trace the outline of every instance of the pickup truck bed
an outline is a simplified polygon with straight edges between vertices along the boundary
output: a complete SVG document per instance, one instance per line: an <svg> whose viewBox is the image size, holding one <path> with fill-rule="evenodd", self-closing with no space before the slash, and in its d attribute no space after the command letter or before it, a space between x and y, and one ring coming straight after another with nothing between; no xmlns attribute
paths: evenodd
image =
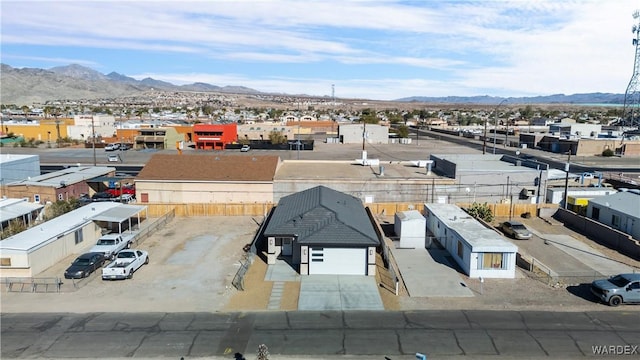
<svg viewBox="0 0 640 360"><path fill-rule="evenodd" d="M102 280L130 279L133 277L133 273L139 269L143 265L148 264L149 260L148 253L141 250L129 249L127 250L123 250L119 252L115 260L102 269Z"/></svg>

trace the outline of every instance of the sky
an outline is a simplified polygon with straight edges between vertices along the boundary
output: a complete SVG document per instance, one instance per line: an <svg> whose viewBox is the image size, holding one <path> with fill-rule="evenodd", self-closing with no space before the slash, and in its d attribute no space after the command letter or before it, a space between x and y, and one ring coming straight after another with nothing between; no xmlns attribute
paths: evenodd
<svg viewBox="0 0 640 360"><path fill-rule="evenodd" d="M401 1L321 0L232 0L182 1L0 0L1 32L0 61L15 68L49 68L74 64L85 66L105 74L116 72L140 80L147 77L180 85L199 82L220 86L244 86L263 92L380 100L391 100L414 96L484 96L511 97L600 92L607 93L624 93L633 75L635 54L633 26L640 23L633 15L640 7L640 0L561 0L473 1L443 0Z"/></svg>

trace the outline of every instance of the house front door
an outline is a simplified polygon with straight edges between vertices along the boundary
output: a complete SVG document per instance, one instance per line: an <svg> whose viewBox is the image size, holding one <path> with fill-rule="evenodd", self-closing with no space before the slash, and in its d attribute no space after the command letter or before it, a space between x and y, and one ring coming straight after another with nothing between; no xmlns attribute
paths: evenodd
<svg viewBox="0 0 640 360"><path fill-rule="evenodd" d="M283 239L282 246L282 255L285 256L291 256L292 254L292 240L289 238L285 238L287 239Z"/></svg>

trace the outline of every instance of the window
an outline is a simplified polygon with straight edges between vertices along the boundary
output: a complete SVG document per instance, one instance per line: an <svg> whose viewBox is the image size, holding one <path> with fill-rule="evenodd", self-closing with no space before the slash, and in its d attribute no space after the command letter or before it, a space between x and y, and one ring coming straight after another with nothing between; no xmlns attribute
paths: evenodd
<svg viewBox="0 0 640 360"><path fill-rule="evenodd" d="M612 217L611 223L613 227L618 228L620 227L620 218L619 216L614 214Z"/></svg>
<svg viewBox="0 0 640 360"><path fill-rule="evenodd" d="M595 207L593 207L592 210L592 219L597 220L599 220L599 208Z"/></svg>
<svg viewBox="0 0 640 360"><path fill-rule="evenodd" d="M74 236L75 234L75 244L79 244L79 243L83 242L83 233L82 229L78 229L80 230L76 230Z"/></svg>
<svg viewBox="0 0 640 360"><path fill-rule="evenodd" d="M463 257L464 249L463 245L461 241L458 241L457 248L457 254L460 259L464 258Z"/></svg>
<svg viewBox="0 0 640 360"><path fill-rule="evenodd" d="M479 256L478 269L506 269L506 264L503 258L504 254L502 253L480 253Z"/></svg>
<svg viewBox="0 0 640 360"><path fill-rule="evenodd" d="M40 201L40 195L36 194L34 196L34 202L39 203Z"/></svg>
<svg viewBox="0 0 640 360"><path fill-rule="evenodd" d="M64 199L63 196L62 192L61 194L60 192L58 195L58 200L61 201Z"/></svg>
<svg viewBox="0 0 640 360"><path fill-rule="evenodd" d="M0 258L0 266L11 266L11 258Z"/></svg>

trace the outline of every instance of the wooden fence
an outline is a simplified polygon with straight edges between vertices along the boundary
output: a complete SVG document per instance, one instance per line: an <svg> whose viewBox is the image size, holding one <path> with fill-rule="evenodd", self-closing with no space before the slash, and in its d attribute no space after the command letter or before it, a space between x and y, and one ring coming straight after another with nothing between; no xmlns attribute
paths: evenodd
<svg viewBox="0 0 640 360"><path fill-rule="evenodd" d="M169 212L175 211L175 217L220 216L266 216L276 204L270 203L251 203L229 204L205 203L179 204L180 203L154 203L150 204L142 204L148 206L148 213L150 217L159 217ZM509 204L494 204L488 203L487 205L491 210L495 217L501 218L510 217L519 217L523 214L528 213L536 217L538 208L543 208L550 207L557 208L556 204L523 204L519 203ZM416 210L422 212L425 203L371 203L363 205L369 208L372 214L379 216L393 216L395 213L410 210ZM462 208L470 207L471 203L456 203Z"/></svg>

